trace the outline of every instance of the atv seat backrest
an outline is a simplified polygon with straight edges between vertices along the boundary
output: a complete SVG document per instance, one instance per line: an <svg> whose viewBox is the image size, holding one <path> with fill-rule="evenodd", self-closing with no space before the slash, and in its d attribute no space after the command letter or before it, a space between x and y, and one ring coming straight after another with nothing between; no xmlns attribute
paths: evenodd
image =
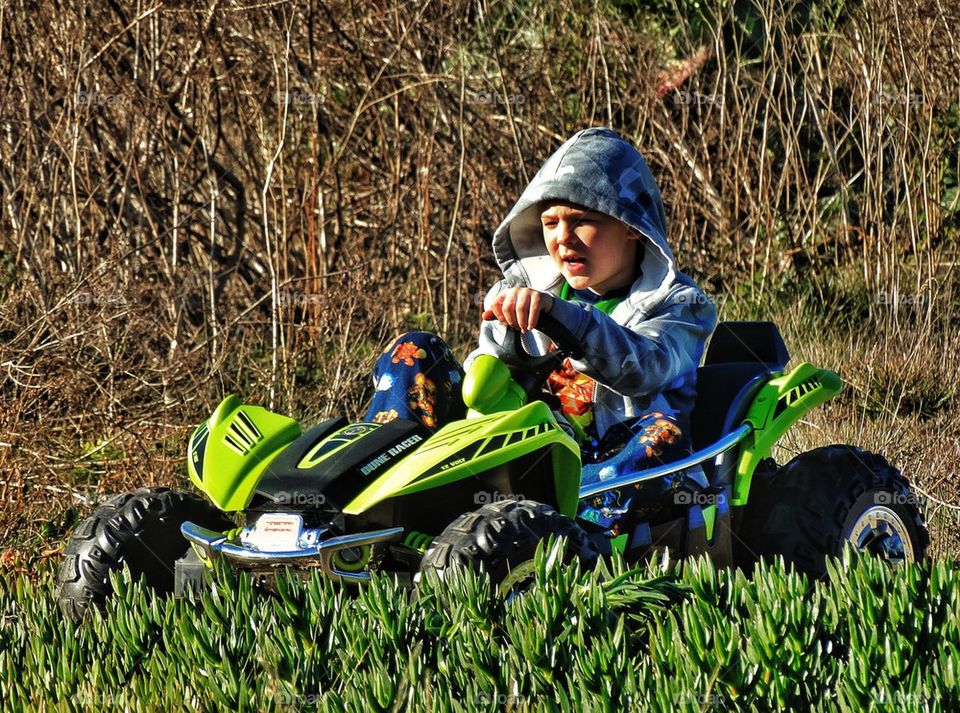
<svg viewBox="0 0 960 713"><path fill-rule="evenodd" d="M781 371L789 360L789 354L777 327L774 323L766 321L726 321L718 324L710 340L704 360L704 365L750 362L766 364Z"/></svg>
<svg viewBox="0 0 960 713"><path fill-rule="evenodd" d="M697 396L691 420L692 439L695 450L699 450L715 442L739 425L758 390L772 376L782 373L789 359L789 354L776 326L770 322L752 322L730 321L720 323L713 334L702 366L698 369Z"/></svg>

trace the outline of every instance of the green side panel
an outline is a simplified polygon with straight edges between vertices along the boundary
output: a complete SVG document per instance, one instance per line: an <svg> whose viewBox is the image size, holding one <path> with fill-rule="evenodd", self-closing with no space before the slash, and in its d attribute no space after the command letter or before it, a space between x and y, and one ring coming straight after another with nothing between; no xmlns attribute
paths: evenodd
<svg viewBox="0 0 960 713"><path fill-rule="evenodd" d="M497 357L484 354L476 357L465 374L462 386L462 397L465 404L472 413L471 418L478 414L489 414L518 409L524 405L527 400L525 392L513 379L507 366Z"/></svg>
<svg viewBox="0 0 960 713"><path fill-rule="evenodd" d="M575 514L580 482L580 453L577 444L559 428L548 406L542 402L536 401L517 410L455 421L440 429L413 453L386 471L344 508L344 514L359 515L387 498L438 488L470 477L544 447L552 447L558 509L566 515ZM558 455L556 451L566 451L566 455Z"/></svg>
<svg viewBox="0 0 960 713"><path fill-rule="evenodd" d="M765 458L769 457L775 444L790 427L807 412L838 394L843 389L843 382L837 374L829 370L819 369L804 361L789 373L771 380L759 392L750 406L744 421L752 426L754 430L743 443L735 477L731 505L739 506L747 503L752 476L758 463Z"/></svg>
<svg viewBox="0 0 960 713"><path fill-rule="evenodd" d="M294 420L271 412L261 407L245 405L235 395L230 395L221 402L207 421L198 426L191 437L188 448L188 472L195 485L210 497L214 504L225 511L242 510L249 501L262 472L276 455L301 434L300 425Z"/></svg>
<svg viewBox="0 0 960 713"><path fill-rule="evenodd" d="M705 535L707 542L712 542L717 512L717 505L713 504L701 508L701 512L704 520L705 528Z"/></svg>
<svg viewBox="0 0 960 713"><path fill-rule="evenodd" d="M569 442L574 444L573 449L556 447L552 449L551 454L554 476L554 483L557 501L557 511L571 518L575 518L578 508L582 469L580 449L576 442L563 434Z"/></svg>

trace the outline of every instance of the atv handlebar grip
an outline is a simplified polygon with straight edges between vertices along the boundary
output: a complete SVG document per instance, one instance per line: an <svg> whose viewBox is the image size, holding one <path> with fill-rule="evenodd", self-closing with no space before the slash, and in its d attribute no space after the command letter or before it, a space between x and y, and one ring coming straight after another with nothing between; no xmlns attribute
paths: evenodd
<svg viewBox="0 0 960 713"><path fill-rule="evenodd" d="M530 355L523 346L522 334L519 330L508 328L508 338L507 343L513 348L501 357L509 366L514 380L523 390L529 400L535 399L540 392L550 373L561 366L565 356L580 358L583 352L576 338L569 328L553 316L541 312L536 328L556 343L558 350L539 356ZM509 339L512 335L512 344Z"/></svg>

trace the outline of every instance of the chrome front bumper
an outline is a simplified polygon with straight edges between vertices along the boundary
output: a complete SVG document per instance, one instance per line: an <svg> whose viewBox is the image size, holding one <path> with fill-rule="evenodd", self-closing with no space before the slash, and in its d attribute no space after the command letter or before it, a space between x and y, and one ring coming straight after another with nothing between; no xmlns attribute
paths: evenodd
<svg viewBox="0 0 960 713"><path fill-rule="evenodd" d="M286 551L262 551L229 542L223 533L208 529L185 521L181 526L181 532L187 540L198 547L207 559L225 558L238 567L246 569L266 568L277 565L317 565L329 577L348 582L362 582L371 579L368 571L344 571L333 566L333 557L337 552L396 540L404 533L404 528L390 528L382 530L328 538L311 547Z"/></svg>

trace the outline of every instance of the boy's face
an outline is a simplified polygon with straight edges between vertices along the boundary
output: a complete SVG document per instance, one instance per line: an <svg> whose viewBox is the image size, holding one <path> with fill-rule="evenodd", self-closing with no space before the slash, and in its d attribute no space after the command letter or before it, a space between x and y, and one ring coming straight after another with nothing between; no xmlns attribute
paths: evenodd
<svg viewBox="0 0 960 713"><path fill-rule="evenodd" d="M601 296L611 290L629 285L634 279L639 235L628 226L613 217L573 205L557 203L549 205L540 215L544 238L549 254L571 287L578 290L589 289Z"/></svg>

